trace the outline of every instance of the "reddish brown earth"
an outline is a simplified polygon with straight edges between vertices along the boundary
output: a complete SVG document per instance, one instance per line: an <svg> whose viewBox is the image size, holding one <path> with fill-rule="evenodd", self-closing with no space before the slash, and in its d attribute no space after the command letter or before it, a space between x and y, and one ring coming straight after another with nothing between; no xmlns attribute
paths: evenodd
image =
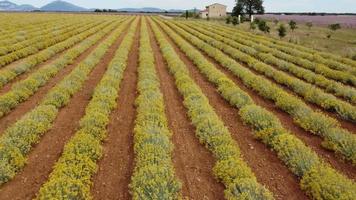
<svg viewBox="0 0 356 200"><path fill-rule="evenodd" d="M304 82L308 84L312 84L310 83L309 83L303 79L295 75L287 70L280 70L278 66L273 64L269 64L265 63L270 66L276 70L281 71L290 76L294 78ZM324 88L319 86L315 84L312 85L314 86L322 90L323 90L323 92L333 95L338 99L347 103L354 105L356 105L350 102L349 103L347 99L341 96L336 96L331 92L326 91ZM316 74L316 75L323 76L322 74L318 73L317 73L312 70L307 69L297 64L292 63L296 66L300 68L302 68L308 71L310 71ZM219 41L225 44L231 46L229 47L235 48L227 42ZM338 81L331 78L325 77L326 79L337 82ZM276 59L288 62L288 61L274 56ZM239 41L234 40L234 42L238 43L238 44L246 46L246 45L243 44L238 42ZM342 84L346 87L352 87L352 85ZM193 28L195 31L199 31L199 30L189 26L189 28ZM250 55L256 59L258 59L258 57L253 55ZM218 35L223 37L223 35L219 34ZM210 36L208 37L212 38L214 37L210 37ZM205 35L207 36L209 35ZM341 83L340 81L339 83Z"/></svg>
<svg viewBox="0 0 356 200"><path fill-rule="evenodd" d="M238 110L230 105L218 92L213 84L208 81L198 70L193 64L176 45L173 45L182 60L186 65L195 81L207 96L212 106L228 128L233 137L237 142L241 150L244 159L254 172L259 182L264 185L274 194L276 199L308 199L308 198L299 187L299 181L297 177L293 175L283 163L279 159L276 154L268 149L265 145L254 138L250 128L243 124L238 114ZM174 44L171 38L169 43Z"/></svg>
<svg viewBox="0 0 356 200"><path fill-rule="evenodd" d="M168 120L170 130L173 132L172 141L174 145L173 160L174 165L177 176L182 182L182 190L183 196L193 200L213 199L215 200L224 199L223 192L224 186L215 179L212 173L212 169L214 165L215 161L212 154L201 144L195 134L195 129L191 123L187 115L187 111L182 103L183 99L175 85L174 78L170 75L157 42L151 30L150 31L151 45L154 51L156 64L158 75L161 81L161 90L164 96L166 107L166 113Z"/></svg>
<svg viewBox="0 0 356 200"><path fill-rule="evenodd" d="M63 69L59 71L59 72L56 76L52 78L32 96L30 98L23 102L18 105L12 111L1 118L0 119L0 134L2 134L4 130L5 131L8 126L12 125L15 121L19 120L22 116L28 112L41 102L41 101L52 87L53 87L59 82L67 75L81 62L104 40L106 39L111 32L107 34L95 44L91 47L88 49L78 57L75 60L72 64L67 66Z"/></svg>
<svg viewBox="0 0 356 200"><path fill-rule="evenodd" d="M93 178L93 187L91 190L93 197L98 200L106 199L110 200L119 199L130 199L129 189L134 163L133 136L134 122L136 114L136 110L134 104L137 94L136 90L137 80L137 74L139 39L139 28L136 29L135 41L129 55L127 67L120 88L117 104L117 109L112 113L109 126L108 127L108 135L103 145L103 158L98 163L98 172Z"/></svg>
<svg viewBox="0 0 356 200"><path fill-rule="evenodd" d="M91 98L94 88L101 79L106 70L107 66L113 57L115 52L122 40L124 34L122 34L118 40L113 44L99 63L90 74L89 78L85 82L83 86L71 99L68 105L61 109L55 121L54 122L51 130L44 134L40 142L35 146L33 148L28 157L27 164L22 171L17 174L14 179L2 186L0 193L0 199L15 199L17 200L30 199L34 198L40 187L47 179L52 170L52 168L60 156L65 144L75 132L79 125L79 121L85 113L85 109Z"/></svg>
<svg viewBox="0 0 356 200"><path fill-rule="evenodd" d="M211 58L206 54L204 52L200 51L205 57L208 60L218 69L224 73L228 78L232 80L244 91L253 99L256 104L261 106L274 113L280 120L285 128L289 130L294 134L317 153L326 161L329 163L336 169L350 178L356 180L356 172L352 164L344 161L337 155L333 152L326 149L321 146L322 140L320 137L312 134L295 125L291 116L274 105L273 101L267 100L255 92L246 87L242 81L235 76L225 68L223 67L212 58ZM252 72L256 73L255 71Z"/></svg>
<svg viewBox="0 0 356 200"><path fill-rule="evenodd" d="M347 120L343 119L335 112L329 111L314 103L304 100L302 96L296 93L292 90L286 86L277 82L272 78L268 77L261 73L249 67L244 63L240 62L237 60L233 58L228 54L223 52L225 54L236 61L237 62L238 62L243 66L251 71L257 75L261 75L262 76L266 79L274 83L278 86L284 89L284 91L288 92L290 94L295 96L299 96L306 104L314 110L317 110L335 119L340 122L342 128L344 128L348 130L353 133L356 133L356 123L351 122ZM274 66L270 65L270 66L274 68ZM191 34L188 32L187 32L187 33Z"/></svg>

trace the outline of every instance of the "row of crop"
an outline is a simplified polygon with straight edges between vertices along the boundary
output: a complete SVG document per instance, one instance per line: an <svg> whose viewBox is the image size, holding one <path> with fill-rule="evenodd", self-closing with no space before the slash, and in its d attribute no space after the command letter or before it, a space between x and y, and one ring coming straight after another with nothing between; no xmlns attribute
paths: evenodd
<svg viewBox="0 0 356 200"><path fill-rule="evenodd" d="M255 176L242 157L238 146L231 136L231 134L209 103L209 101L191 77L188 70L180 59L178 55L162 33L158 28L156 24L151 23L151 25L169 69L170 73L174 76L176 85L179 91L182 95L184 99L184 105L188 110L188 114L193 124L196 128L196 134L199 139L213 154L217 161L213 169L214 175L226 186L225 195L226 199L273 199L272 194L262 185L258 183Z"/></svg>
<svg viewBox="0 0 356 200"><path fill-rule="evenodd" d="M87 58L77 65L77 67L60 82L56 86L52 88L39 105L16 122L8 127L0 137L0 185L12 179L15 175L25 164L27 155L31 149L33 145L40 141L41 136L51 128L52 124L58 113L58 110L68 104L72 96L81 88L91 71L99 62L111 45L116 41L119 36L125 29L128 22L126 22L121 25L90 54Z"/></svg>
<svg viewBox="0 0 356 200"><path fill-rule="evenodd" d="M221 31L217 31L213 28L204 27L200 25L196 25L199 23L195 23L192 25L187 25L190 27L200 32L235 48L236 48L245 53L251 55L260 60L268 64L270 64L280 69L288 72L294 75L299 78L303 79L312 84L314 84L337 96L344 98L352 103L356 103L356 90L353 88L342 84L332 80L330 80L321 75L316 74L309 70L301 68L293 64L279 59L273 56L276 55L272 52L277 52L277 54L282 54L277 50L273 49L236 36L231 36L231 34L225 33ZM332 74L340 74L345 72L336 71ZM356 77L349 75L352 79L347 80L353 80L354 78L356 84ZM233 40L228 38L235 38ZM326 70L330 70L328 67ZM274 54L272 55L268 53L270 53Z"/></svg>
<svg viewBox="0 0 356 200"><path fill-rule="evenodd" d="M52 27L58 23L57 21L47 21L49 22L39 24L36 26L30 25L32 26L26 26L22 27L20 31L13 32L9 34L2 34L0 38L4 38L0 40L0 55L4 55L6 50L7 45L12 45L21 42L37 35L38 35L43 32L43 29L47 30L48 28ZM63 20L59 23L66 23L68 24L66 20Z"/></svg>
<svg viewBox="0 0 356 200"><path fill-rule="evenodd" d="M34 94L38 89L44 85L61 70L66 67L70 64L79 56L85 51L100 40L105 35L116 27L118 23L114 23L109 26L106 24L100 25L95 28L76 36L76 41L81 42L80 44L69 50L59 58L49 64L44 66L35 72L30 75L25 79L15 84L10 91L0 96L0 118L5 115L9 112L19 104L25 101ZM83 39L94 33L97 33L89 38L83 41Z"/></svg>
<svg viewBox="0 0 356 200"><path fill-rule="evenodd" d="M356 184L326 164L309 148L299 139L284 128L278 118L268 111L259 106L255 105L253 101L247 93L243 91L235 84L222 72L215 68L214 64L210 62L196 49L176 33L176 29L171 29L163 23L159 22L161 26L165 31L185 54L192 60L202 74L203 74L216 86L223 97L232 105L239 109L239 114L243 122L249 125L254 131L256 137L276 152L278 156L288 167L294 174L301 178L301 188L308 194L315 199L354 199L356 196ZM219 55L218 51L212 53Z"/></svg>
<svg viewBox="0 0 356 200"><path fill-rule="evenodd" d="M248 54L243 52L228 45L222 42L218 41L199 32L192 29L181 23L174 23L185 30L224 52L233 58L241 62L245 63L247 67L251 68L264 75L265 76L275 80L279 84L287 86L289 88L295 93L303 97L307 101L316 104L325 109L330 111L334 111L344 119L352 121L356 121L356 107L347 102L343 101L332 95L327 93L320 89L299 79L290 76L284 72L278 70L254 58Z"/></svg>
<svg viewBox="0 0 356 200"><path fill-rule="evenodd" d="M62 16L48 15L45 17L41 17L31 14L27 15L9 14L5 14L7 15L0 14L1 20L1 31L2 35L0 36L0 40L1 40L6 36L10 34L13 34L22 30L28 30L28 29L37 27L41 25L49 23L52 21L64 20L62 19L66 18Z"/></svg>
<svg viewBox="0 0 356 200"><path fill-rule="evenodd" d="M241 79L246 86L258 92L258 94L267 99L274 101L275 105L282 110L290 114L293 118L294 122L300 127L312 133L320 136L324 138L323 146L329 149L341 154L345 159L349 160L354 164L356 164L356 136L348 131L341 128L339 123L334 119L324 115L322 113L314 111L310 108L301 100L295 97L268 80L255 74L232 59L219 50L206 43L194 36L189 34L182 29L176 26L172 23L168 23L172 28L190 42L213 58L223 66L229 70L236 76Z"/></svg>
<svg viewBox="0 0 356 200"><path fill-rule="evenodd" d="M139 55L138 78L138 84L137 86L139 94L135 102L137 114L135 122L134 135L135 166L131 180L130 189L134 200L145 199L179 199L181 196L181 182L176 178L171 155L172 155L173 145L170 140L172 134L169 129L167 119L165 113L165 108L163 96L160 90L160 83L155 68L155 63L148 33L146 20L144 18L141 23L141 33Z"/></svg>
<svg viewBox="0 0 356 200"><path fill-rule="evenodd" d="M271 46L269 47L274 48L294 56L304 58L310 61L322 64L329 67L329 68L343 71L350 72L354 75L356 75L355 66L356 68L356 62L349 59L327 53L320 53L316 50L291 43L278 40L268 37L260 36L250 33L242 31L236 29L228 28L232 34L236 33L240 33L246 35L250 41L251 40L255 41Z"/></svg>
<svg viewBox="0 0 356 200"><path fill-rule="evenodd" d="M83 32L77 35L73 36L66 40L58 43L38 53L33 55L26 58L21 62L13 66L5 68L0 71L0 89L5 85L18 76L24 73L30 71L34 67L39 64L44 62L49 59L61 52L73 46L85 38L83 35L87 35L88 36L99 30L98 28L105 27L102 25L113 23L113 20L105 23L99 23L93 26L93 28L89 29L86 27L82 27L79 31Z"/></svg>
<svg viewBox="0 0 356 200"><path fill-rule="evenodd" d="M210 27L210 28L225 34L234 39L239 41L243 40L247 46L248 45L263 44L265 48L261 48L258 50L265 51L271 53L275 56L301 66L307 69L313 70L315 72L323 75L330 78L341 81L346 84L356 85L355 77L356 73L356 68L353 68L346 65L334 65L340 67L331 67L324 64L330 61L321 60L320 62L320 57L314 56L308 56L304 55L300 55L294 48L283 46L279 46L272 42L265 41L264 39L258 38L250 39L252 38L248 35L241 32L234 32L233 34L228 30L221 28L216 29L215 27Z"/></svg>
<svg viewBox="0 0 356 200"><path fill-rule="evenodd" d="M93 23L94 22L85 23L81 21L77 21L69 23L67 22L62 22L58 24L54 29L52 23L52 27L42 27L42 29L38 31L37 30L38 34L32 35L34 36L23 41L17 43L7 44L1 47L0 52L0 56L3 56L9 53L20 50L29 46L34 46L39 42L43 41L43 38L52 37L54 37L63 30L67 29L68 28L72 29L76 27L81 27L81 26Z"/></svg>
<svg viewBox="0 0 356 200"><path fill-rule="evenodd" d="M208 27L204 26L200 23L193 23L195 24L185 23L189 26L203 33L201 30L203 30L205 34L221 41L246 53L252 53L253 56L267 63L275 66L282 70L287 71L299 78L303 79L310 83L326 89L326 91L334 93L335 95L343 97L353 103L356 103L356 91L354 88L345 86L342 84L332 80L326 79L329 78L338 80L346 84L356 85L356 77L348 73L331 69L325 66L313 63L305 59L289 55L280 51L252 41L238 35L231 35L230 33L219 31L212 27ZM304 67L302 69L298 66ZM297 66L291 63L299 65Z"/></svg>
<svg viewBox="0 0 356 200"><path fill-rule="evenodd" d="M9 39L16 39L16 37L21 36L28 33L28 31L36 30L41 29L42 26L53 25L53 23L57 23L58 19L57 20L53 19L47 19L44 21L35 20L30 23L21 24L17 19L13 22L11 22L12 17L11 19L8 18L3 20L8 21L10 21L9 26L3 25L0 27L7 31L2 31L0 37L0 44L3 44L3 42ZM20 40L21 42L21 38L19 38ZM6 43L4 44L8 44L10 43ZM63 21L65 20L60 20Z"/></svg>
<svg viewBox="0 0 356 200"><path fill-rule="evenodd" d="M115 53L114 57L101 80L94 90L92 98L86 108L85 114L80 121L79 129L65 146L61 156L55 165L46 183L44 183L40 189L37 199L91 199L90 188L92 184L91 178L97 170L97 161L102 157L102 152L101 141L107 136L107 128L112 110L117 106L116 100L118 97L118 92L120 85L127 63L128 56L133 40L138 20L135 20L134 24L129 28L128 32L120 46Z"/></svg>
<svg viewBox="0 0 356 200"><path fill-rule="evenodd" d="M54 36L49 36L42 38L41 42L39 42L33 45L34 46L29 46L14 52L5 55L0 57L0 67L2 67L15 61L28 56L36 53L40 51L41 50L56 44L84 31L79 28L81 27L72 26L63 29ZM84 26L88 29L94 26L93 24L89 24Z"/></svg>

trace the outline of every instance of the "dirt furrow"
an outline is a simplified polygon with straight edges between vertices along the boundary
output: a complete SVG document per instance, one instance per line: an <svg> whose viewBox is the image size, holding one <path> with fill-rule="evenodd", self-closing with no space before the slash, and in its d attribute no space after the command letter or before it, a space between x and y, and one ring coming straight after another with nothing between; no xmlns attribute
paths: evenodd
<svg viewBox="0 0 356 200"><path fill-rule="evenodd" d="M44 86L40 87L36 93L28 99L25 101L21 103L9 113L1 118L0 119L0 135L9 126L15 122L19 119L25 114L37 105L48 92L48 91L64 78L67 75L82 61L104 40L108 37L111 32L109 32L109 33L99 40L98 42L88 49L78 57L75 60L72 64L65 67L64 69L60 70L58 74L54 77L49 80Z"/></svg>
<svg viewBox="0 0 356 200"><path fill-rule="evenodd" d="M176 51L187 66L193 78L207 96L211 104L219 116L224 122L230 131L233 137L237 142L244 158L255 174L259 182L266 186L274 195L276 199L308 199L308 198L299 187L299 179L291 173L288 169L280 160L275 153L268 149L265 145L254 138L251 129L242 122L238 114L238 110L230 105L218 92L213 84L211 83L203 76L189 59L175 44L174 46ZM175 43L170 39L169 39L170 43Z"/></svg>
<svg viewBox="0 0 356 200"><path fill-rule="evenodd" d="M47 179L51 171L53 166L60 156L65 144L75 132L79 125L80 118L84 115L86 106L89 102L94 89L106 70L107 66L113 57L116 50L120 44L123 38L123 33L114 44L110 48L101 61L90 74L89 78L85 82L81 90L74 95L68 105L60 110L51 130L44 134L40 142L35 146L30 154L29 153L27 164L22 171L18 173L14 179L3 186L0 191L0 199L12 199L21 200L34 198L40 187Z"/></svg>
<svg viewBox="0 0 356 200"><path fill-rule="evenodd" d="M166 108L166 112L169 124L169 128L173 132L172 141L174 145L173 161L178 178L182 181L183 185L182 191L183 196L193 200L210 199L218 200L219 199L224 199L223 194L224 186L215 179L212 173L212 169L214 165L215 161L212 155L199 141L195 134L195 128L191 123L187 115L187 111L183 104L183 99L175 85L174 78L169 73L158 45L151 30L150 31L151 45L154 51L157 70L161 83L161 89L164 96Z"/></svg>
<svg viewBox="0 0 356 200"><path fill-rule="evenodd" d="M129 189L128 187L131 180L131 175L133 170L134 164L133 135L134 123L136 112L134 103L137 95L136 89L137 81L137 74L139 41L140 23L136 31L135 41L129 55L127 67L120 88L117 104L117 108L113 112L110 119L110 123L108 127L108 135L103 144L103 158L98 163L98 172L94 175L93 180L94 185L91 190L94 199L100 200L104 199L109 200L130 199Z"/></svg>
<svg viewBox="0 0 356 200"><path fill-rule="evenodd" d="M326 110L320 106L311 102L306 101L303 97L297 94L291 89L284 85L280 84L273 79L274 78L267 77L258 72L257 71L246 66L246 64L238 62L241 64L241 65L248 69L252 72L257 75L261 75L266 79L272 82L282 89L286 92L290 94L300 98L305 104L315 111L319 111L328 116L337 120L341 125L341 127L348 130L352 133L356 133L356 123L351 122L347 120L341 118L337 113L330 111Z"/></svg>
<svg viewBox="0 0 356 200"><path fill-rule="evenodd" d="M276 115L280 120L284 127L288 129L300 139L308 146L311 148L326 161L329 163L336 169L350 178L356 180L356 173L354 169L351 164L344 161L332 151L330 151L321 146L322 138L316 135L310 133L297 126L294 122L292 117L287 113L275 106L273 102L262 97L257 93L245 86L243 82L222 66L213 59L206 54L204 52L200 51L205 57L208 60L218 69L226 75L230 79L236 83L242 90L249 94L256 104L265 108Z"/></svg>

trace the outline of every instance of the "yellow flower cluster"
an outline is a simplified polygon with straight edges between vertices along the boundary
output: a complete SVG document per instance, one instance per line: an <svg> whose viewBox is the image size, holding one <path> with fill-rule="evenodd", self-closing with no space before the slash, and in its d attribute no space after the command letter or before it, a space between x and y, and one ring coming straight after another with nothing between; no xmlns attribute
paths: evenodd
<svg viewBox="0 0 356 200"><path fill-rule="evenodd" d="M130 187L132 194L134 200L163 199L180 199L181 195L181 185L180 181L176 179L171 157L173 146L170 140L172 134L169 129L167 119L165 113L165 108L163 96L160 90L160 82L155 69L154 57L150 43L146 20L144 17L141 22L141 33L139 55L138 80L138 89L139 95L136 100L137 110L137 117L135 121L134 138L135 166L131 181Z"/></svg>
<svg viewBox="0 0 356 200"><path fill-rule="evenodd" d="M247 102L244 104L231 104L240 109L239 114L243 121L254 129L256 137L276 151L279 157L288 167L292 172L301 178L301 188L315 199L324 199L323 197L327 197L326 199L354 199L356 196L356 186L354 182L341 174L326 164L309 148L300 140L292 134L287 131L281 124L278 118L266 110L256 105L252 102ZM185 38L190 42L224 65L227 66L235 67L221 52L205 43L197 38L191 36L175 25L171 22L167 21L164 23L159 20L157 21L165 31L174 41L179 47L195 64L204 75L219 88L224 85L218 80L226 78L224 74L218 71L213 64L208 61L204 56L186 41L181 38L177 33L181 34ZM271 85L260 82L261 78L258 79L246 72L240 69L240 77L244 77L244 82L253 83L265 89ZM231 103L231 98L242 97L247 100L248 94L238 89L233 90L240 93L232 96L221 93L223 97ZM168 24L172 29L165 25ZM235 71L239 70L236 66ZM331 182L334 184L329 184Z"/></svg>
<svg viewBox="0 0 356 200"><path fill-rule="evenodd" d="M32 146L38 142L43 134L50 129L59 109L68 103L72 95L80 89L89 74L104 55L109 48L123 31L129 21L127 21L119 26L107 39L103 42L83 61L68 75L58 84L51 89L40 105L35 108L6 130L0 138L0 178L1 176L0 185L13 178L16 173L23 167L26 157Z"/></svg>
<svg viewBox="0 0 356 200"><path fill-rule="evenodd" d="M106 128L108 124L111 111L117 106L116 101L118 97L118 92L123 75L127 65L127 60L133 41L135 32L138 22L137 18L130 27L127 34L120 46L117 50L104 75L95 89L91 100L85 110L85 114L80 121L80 128L65 146L62 154L55 166L48 180L40 189L37 199L91 199L90 188L92 184L91 179L92 175L97 171L97 162L102 155L101 141L106 137ZM114 42L127 26L127 23L133 20L128 20L123 24L99 47L100 52L95 52L99 59Z"/></svg>
<svg viewBox="0 0 356 200"><path fill-rule="evenodd" d="M268 80L255 74L241 65L218 49L206 43L193 35L189 34L179 27L172 23L168 23L171 27L185 38L194 44L198 48L205 52L212 57L224 67L231 71L235 75L242 80L245 85L256 91L265 98L274 101L276 106L288 113L293 117L295 123L302 128L314 134L322 136L325 140L324 147L328 148L342 155L353 163L356 163L356 136L348 131L341 128L339 123L334 119L319 112L314 111L301 100L285 91L284 90ZM257 62L252 62L256 68L257 67L262 65ZM250 57L246 56L244 58L250 59ZM336 133L338 137L334 137ZM213 39L211 43L214 43ZM197 32L196 34L201 34Z"/></svg>
<svg viewBox="0 0 356 200"><path fill-rule="evenodd" d="M155 23L151 22L154 32L159 44L164 57L167 62L170 72L174 76L177 87L184 99L184 105L189 110L188 114L196 128L196 134L199 139L214 155L217 160L213 170L216 177L224 183L225 187L225 198L230 199L274 199L271 193L262 185L258 183L256 177L241 156L239 147L232 137L229 131L215 112L209 101L191 77L188 70L175 51L159 29ZM238 88L231 88L231 84L226 79L221 81L228 88L219 88L226 91L231 89L237 93ZM243 100L237 101L239 105L252 103L248 97ZM209 76L209 79L219 80L213 76ZM194 50L190 47L187 52ZM174 32L170 29L169 35ZM178 37L173 37L174 41ZM164 30L168 32L165 26ZM231 95L237 98L237 96Z"/></svg>

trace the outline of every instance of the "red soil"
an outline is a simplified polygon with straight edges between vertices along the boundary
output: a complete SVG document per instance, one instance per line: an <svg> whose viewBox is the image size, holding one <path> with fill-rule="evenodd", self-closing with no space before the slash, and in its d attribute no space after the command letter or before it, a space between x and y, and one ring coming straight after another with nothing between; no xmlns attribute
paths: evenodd
<svg viewBox="0 0 356 200"><path fill-rule="evenodd" d="M207 80L198 70L193 64L175 44L176 51L189 69L192 77L209 99L210 103L223 121L230 131L233 137L237 142L240 148L245 161L246 161L255 174L259 182L264 185L270 190L272 191L276 199L308 199L308 198L299 187L299 181L278 158L276 154L268 149L265 145L254 138L250 128L243 124L238 114L238 110L230 105L217 91L214 85ZM169 43L173 44L172 39Z"/></svg>
<svg viewBox="0 0 356 200"><path fill-rule="evenodd" d="M205 57L208 60L218 69L224 73L228 78L232 80L244 91L253 99L256 104L261 106L274 113L279 119L282 123L284 127L291 131L294 134L317 153L326 161L329 163L336 169L347 176L352 179L356 179L356 173L353 166L351 164L344 161L337 155L333 152L326 149L321 146L322 138L318 136L312 134L298 127L294 122L292 117L287 113L280 109L274 105L273 101L267 100L261 96L244 85L244 83L225 68L223 67L212 58L211 58L206 54L204 52L200 51ZM293 93L284 86L279 86L283 88L290 93ZM310 106L315 109L315 104ZM256 71L251 70L256 74Z"/></svg>
<svg viewBox="0 0 356 200"><path fill-rule="evenodd" d="M183 196L193 200L210 199L224 199L223 194L224 186L215 179L212 173L212 169L214 165L215 161L212 155L199 141L195 134L195 128L191 123L187 115L187 111L182 103L183 99L175 85L174 78L169 73L157 42L154 37L152 31L150 31L151 45L155 54L155 57L158 74L161 81L161 89L164 96L166 107L166 113L168 118L170 130L173 132L172 141L174 144L173 161L178 178L182 181L183 185L182 191Z"/></svg>
<svg viewBox="0 0 356 200"><path fill-rule="evenodd" d="M33 148L28 157L27 164L23 170L17 174L13 180L3 185L0 191L0 199L22 199L30 199L34 198L40 187L48 178L49 174L50 174L55 163L61 155L61 153L65 144L75 132L77 130L79 121L85 113L85 107L89 102L94 89L97 84L106 70L106 68L114 55L115 51L121 42L123 37L121 36L108 51L101 60L101 61L90 74L89 78L85 83L79 92L74 95L68 105L61 109L55 121L54 122L51 130L44 134L40 142Z"/></svg>
<svg viewBox="0 0 356 200"><path fill-rule="evenodd" d="M120 88L119 95L117 102L118 108L112 113L108 130L108 135L103 145L103 158L98 163L99 168L97 173L93 178L94 185L91 191L94 198L99 200L104 199L130 199L129 188L134 162L133 137L134 122L136 114L136 110L134 104L137 94L136 90L137 80L137 69L139 41L139 28L136 29L135 41L129 54L128 63Z"/></svg>

